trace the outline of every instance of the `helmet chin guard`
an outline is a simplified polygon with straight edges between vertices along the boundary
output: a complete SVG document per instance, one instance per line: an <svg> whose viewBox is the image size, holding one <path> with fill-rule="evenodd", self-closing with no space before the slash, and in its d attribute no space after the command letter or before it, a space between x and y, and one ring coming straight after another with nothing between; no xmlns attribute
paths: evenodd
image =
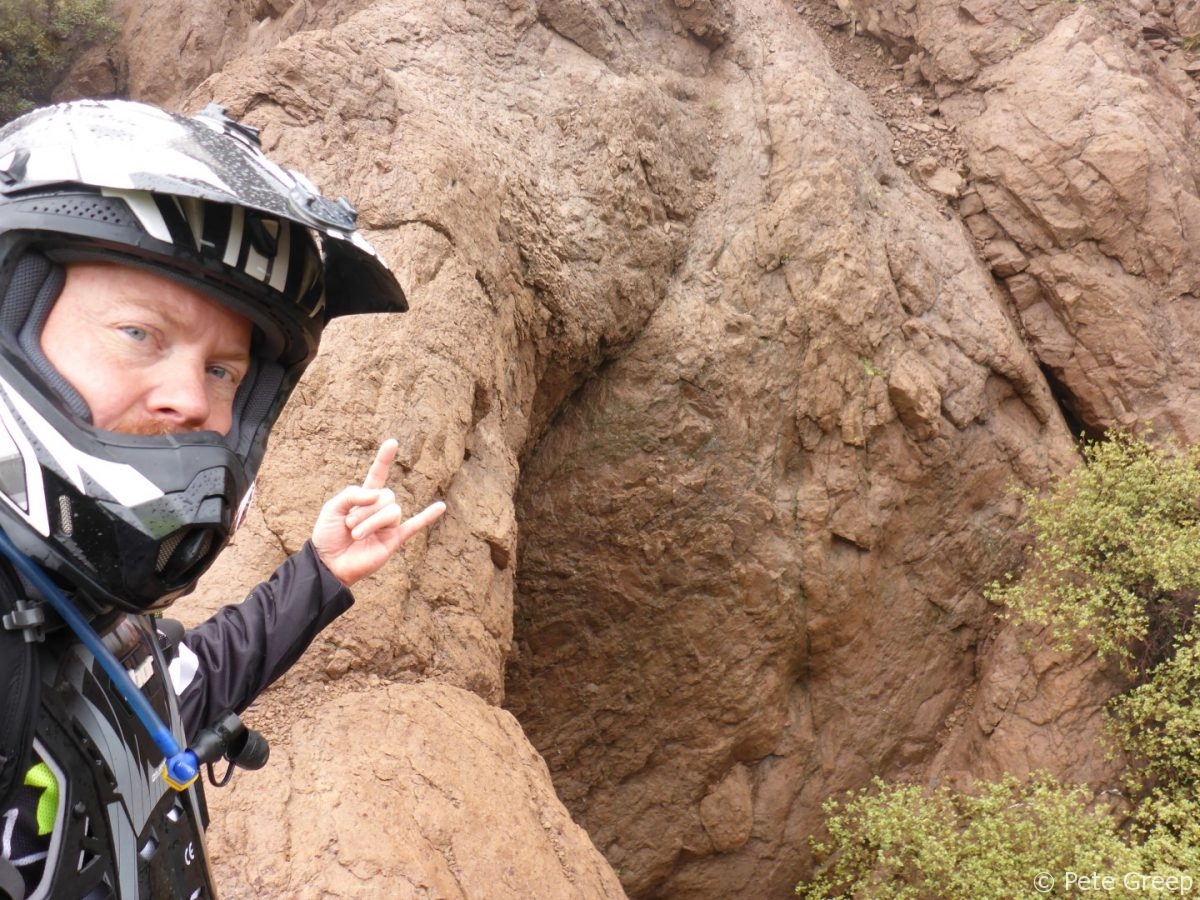
<svg viewBox="0 0 1200 900"><path fill-rule="evenodd" d="M163 607L193 588L240 521L273 424L315 351L327 320L342 315L406 310L405 295L387 267L357 231L350 203L324 199L302 175L279 168L259 150L256 130L233 121L217 106L190 119L141 104L118 101L80 101L34 111L0 129L0 525L18 547L73 591L74 603L91 616L115 609L139 612ZM128 435L97 429L80 394L55 370L40 349L41 330L63 286L63 267L79 262L105 262L143 269L200 291L253 323L250 371L238 387L230 433L200 432L159 436Z"/></svg>

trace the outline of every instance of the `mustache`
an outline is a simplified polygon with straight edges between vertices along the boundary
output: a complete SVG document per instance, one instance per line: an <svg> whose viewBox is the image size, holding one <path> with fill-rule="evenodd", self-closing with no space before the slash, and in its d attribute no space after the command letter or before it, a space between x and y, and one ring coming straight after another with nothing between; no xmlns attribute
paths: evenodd
<svg viewBox="0 0 1200 900"><path fill-rule="evenodd" d="M164 436L176 433L190 432L196 429L176 427L165 421L153 419L132 419L122 419L110 426L107 430L123 434L143 436Z"/></svg>

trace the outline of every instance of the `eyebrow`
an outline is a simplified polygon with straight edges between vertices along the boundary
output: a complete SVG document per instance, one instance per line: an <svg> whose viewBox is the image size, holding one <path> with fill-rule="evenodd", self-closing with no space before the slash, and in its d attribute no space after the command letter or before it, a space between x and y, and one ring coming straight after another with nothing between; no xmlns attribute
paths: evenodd
<svg viewBox="0 0 1200 900"><path fill-rule="evenodd" d="M112 299L112 310L118 316L128 315L135 318L140 313L147 313L161 318L165 324L176 329L189 332L193 330L191 324L178 314L174 303L164 300L153 294L147 294L140 291L131 290L120 294ZM250 323L245 346L239 341L237 347L218 347L210 357L215 362L243 363L248 366L251 358L250 349L253 338L254 323ZM217 300L208 300L224 311L230 311Z"/></svg>

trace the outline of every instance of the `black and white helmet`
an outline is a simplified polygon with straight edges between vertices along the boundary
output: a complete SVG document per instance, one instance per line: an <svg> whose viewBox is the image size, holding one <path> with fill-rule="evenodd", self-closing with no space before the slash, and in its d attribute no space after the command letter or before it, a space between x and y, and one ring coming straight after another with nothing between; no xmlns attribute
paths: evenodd
<svg viewBox="0 0 1200 900"><path fill-rule="evenodd" d="M126 101L81 101L37 110L0 129L0 525L19 547L72 589L77 604L90 613L159 609L190 589L228 540L250 494L271 427L315 351L327 320L346 314L405 311L405 296L390 271L356 230L355 212L347 202L323 199L301 174L280 168L261 152L255 130L239 124L213 105L192 119ZM84 400L53 368L39 347L42 328L64 284L64 265L85 261L124 263L170 278L219 301L254 323L250 370L237 391L230 431L151 436L119 434L95 428Z"/></svg>

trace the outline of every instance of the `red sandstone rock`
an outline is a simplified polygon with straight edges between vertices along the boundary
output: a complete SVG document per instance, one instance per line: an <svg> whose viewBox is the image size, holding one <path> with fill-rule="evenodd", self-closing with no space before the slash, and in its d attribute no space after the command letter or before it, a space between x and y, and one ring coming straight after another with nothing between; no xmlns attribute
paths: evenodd
<svg viewBox="0 0 1200 900"><path fill-rule="evenodd" d="M980 590L1015 560L1012 484L1043 485L1075 459L1060 403L1089 428L1141 422L1195 440L1200 150L1186 64L1162 64L1142 27L1190 29L1191 1L1104 9L1030 0L838 0L855 27L888 45L909 84L926 79L967 154L960 170L917 166L947 189L933 197L894 161L894 139L864 94L837 77L819 37L787 3L759 0L546 0L212 4L122 0L129 24L106 69L133 95L191 108L217 99L260 128L270 151L358 205L367 232L400 273L414 308L405 318L337 323L274 440L250 522L191 603L189 616L236 597L304 538L321 498L359 475L382 436L401 438L396 487L411 509L444 496L447 517L358 592L359 604L320 639L304 662L250 714L275 739L274 765L214 795L213 847L227 896L619 897L632 896L783 896L805 872L823 798L879 775L955 782L1041 768L1103 786L1113 772L1098 741L1102 703L1118 685L1088 657L1055 656L999 624Z"/></svg>

